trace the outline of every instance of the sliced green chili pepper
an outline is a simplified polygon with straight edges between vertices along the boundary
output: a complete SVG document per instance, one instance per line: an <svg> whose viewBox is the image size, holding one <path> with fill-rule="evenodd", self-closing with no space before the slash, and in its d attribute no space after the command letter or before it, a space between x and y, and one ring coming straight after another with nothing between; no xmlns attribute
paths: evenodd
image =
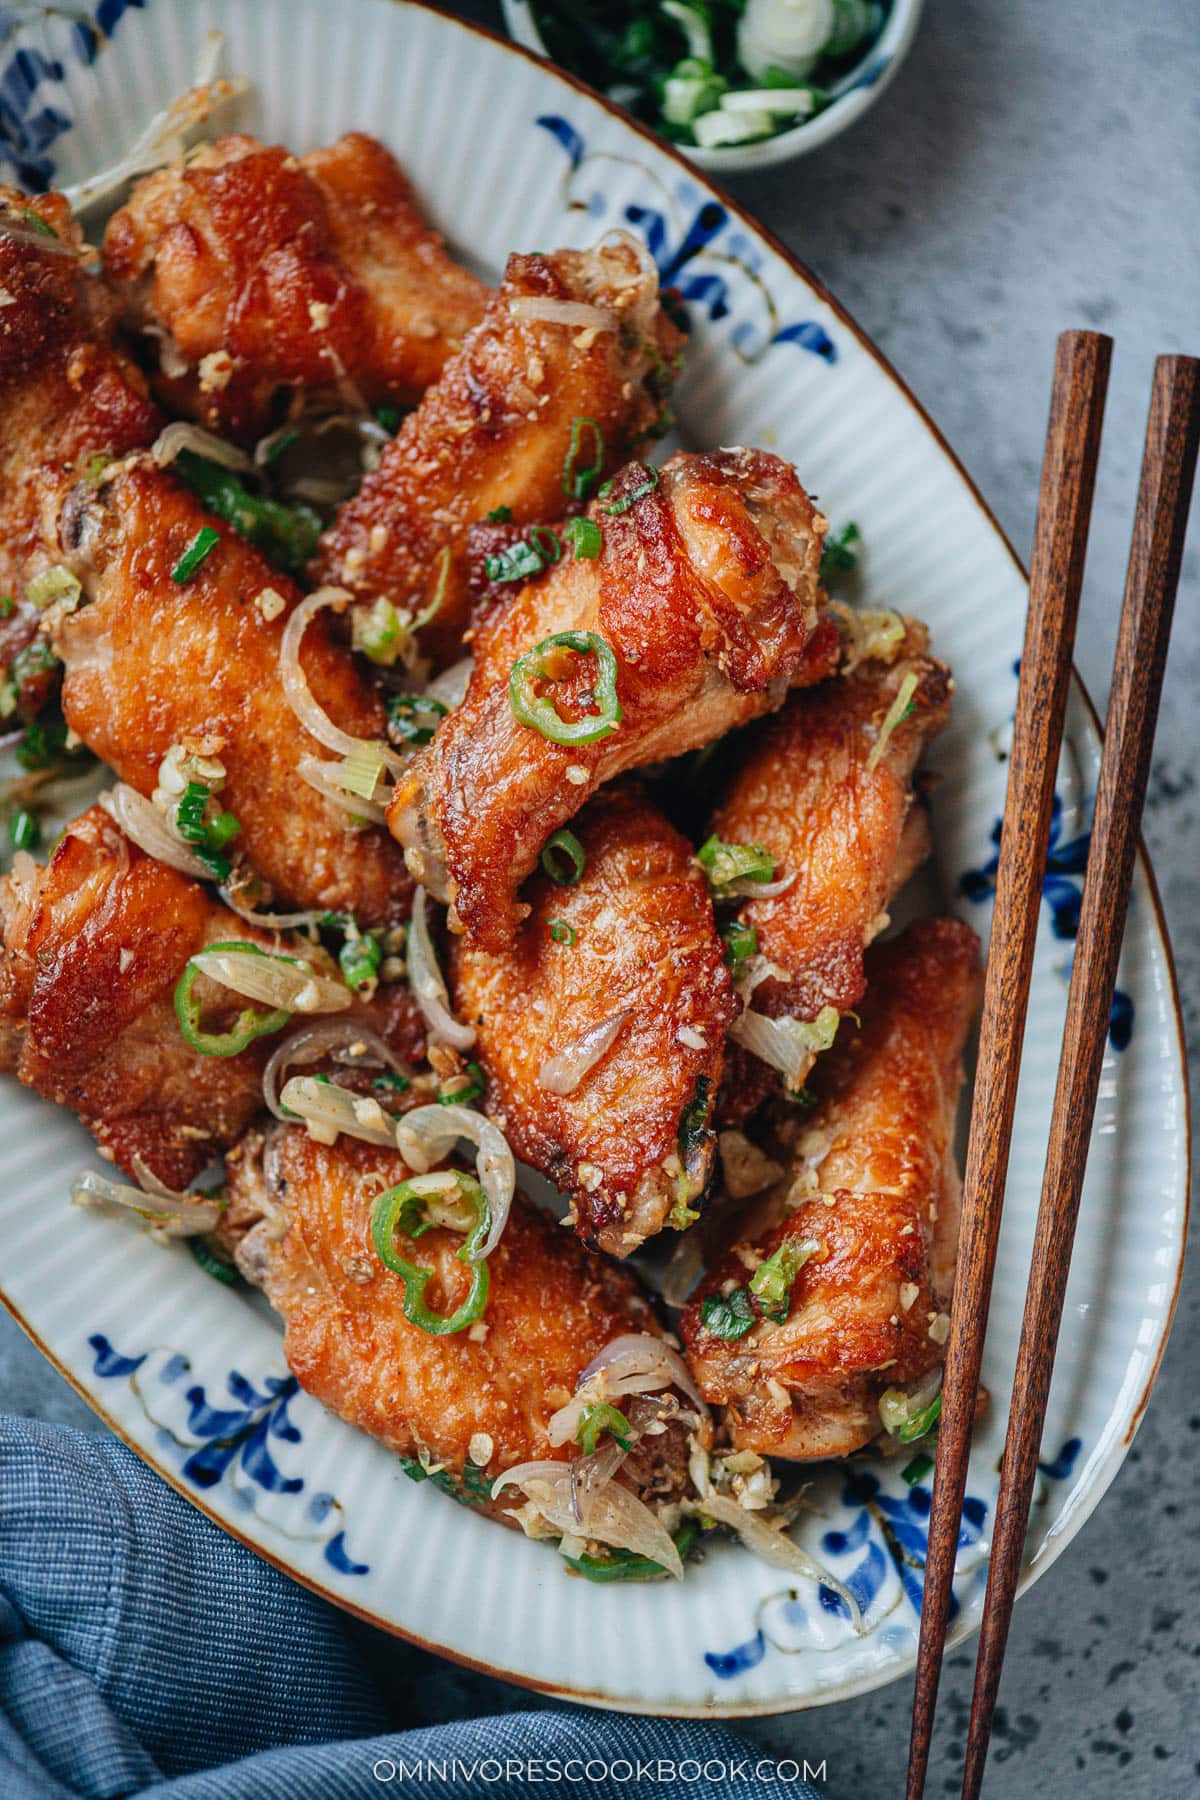
<svg viewBox="0 0 1200 1800"><path fill-rule="evenodd" d="M570 1567L586 1579L596 1582L654 1579L667 1573L663 1566L654 1560L622 1548L612 1548L601 1557L585 1552L577 1558L569 1557L564 1558ZM689 1517L672 1538L680 1558L685 1561L700 1529L698 1521Z"/></svg>
<svg viewBox="0 0 1200 1800"><path fill-rule="evenodd" d="M600 1435L607 1433L625 1450L632 1448L631 1425L625 1414L615 1407L606 1403L595 1403L584 1407L581 1412L576 1435L576 1439L586 1455L594 1454Z"/></svg>
<svg viewBox="0 0 1200 1800"><path fill-rule="evenodd" d="M472 1225L456 1258L472 1267L472 1282L466 1299L451 1315L433 1313L424 1303L423 1294L435 1271L406 1259L396 1250L394 1241L397 1228L413 1239L432 1227L423 1214L431 1194L422 1177L413 1178L384 1191L372 1205L371 1234L374 1251L386 1268L401 1277L405 1285L403 1315L412 1324L431 1335L449 1335L461 1332L481 1317L487 1303L490 1277L486 1261L471 1262L471 1257L483 1241L491 1225L491 1209L480 1183L472 1176L455 1171L458 1188L472 1211Z"/></svg>
<svg viewBox="0 0 1200 1800"><path fill-rule="evenodd" d="M191 1047L201 1054L228 1057L237 1055L257 1039L282 1029L293 1015L283 1008L266 1011L251 1007L243 1010L230 1031L217 1034L204 1032L200 1022L200 1005L193 992L199 972L192 958L187 964L174 991L174 1007L183 1035ZM204 952L244 952L262 956L268 954L251 942L223 941L205 945ZM296 962L293 957L275 959Z"/></svg>
<svg viewBox="0 0 1200 1800"><path fill-rule="evenodd" d="M580 879L586 864L586 853L578 838L570 830L560 829L549 838L541 854L541 866L546 875L559 886L575 886ZM561 861L556 861L556 855L566 858L570 866L565 869Z"/></svg>
<svg viewBox="0 0 1200 1800"><path fill-rule="evenodd" d="M553 941L573 947L577 941L577 933L573 927L561 920L550 920L548 924L549 934Z"/></svg>
<svg viewBox="0 0 1200 1800"><path fill-rule="evenodd" d="M930 1403L907 1420L900 1428L896 1435L899 1441L905 1443L915 1442L928 1434L939 1420L942 1407L942 1396L940 1391Z"/></svg>
<svg viewBox="0 0 1200 1800"><path fill-rule="evenodd" d="M614 732L623 716L616 690L618 666L615 654L603 638L592 632L568 631L552 635L513 662L509 685L510 705L517 720L555 743L570 745L594 742ZM534 682L554 679L546 671L546 654L555 649L567 650L581 656L591 654L596 656L598 671L593 695L600 711L575 721L562 720L549 697L536 695Z"/></svg>
<svg viewBox="0 0 1200 1800"><path fill-rule="evenodd" d="M563 490L570 498L585 500L593 484L599 477L603 467L605 448L604 434L597 420L582 415L572 421L570 444L563 470ZM592 438L592 462L582 470L578 466L581 450L581 439L585 430L590 431Z"/></svg>

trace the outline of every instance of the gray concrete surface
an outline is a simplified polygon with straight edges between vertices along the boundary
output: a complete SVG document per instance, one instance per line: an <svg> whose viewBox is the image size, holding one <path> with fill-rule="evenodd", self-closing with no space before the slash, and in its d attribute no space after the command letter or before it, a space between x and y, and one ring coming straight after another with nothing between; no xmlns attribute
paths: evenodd
<svg viewBox="0 0 1200 1800"><path fill-rule="evenodd" d="M910 61L889 93L856 129L808 159L739 183L735 192L820 273L908 379L962 456L1021 554L1030 544L1055 333L1068 325L1100 326L1117 339L1078 659L1096 701L1106 695L1153 355L1200 348L1200 83L1200 11L1195 0L932 0ZM1191 1264L1156 1394L1129 1460L1097 1514L1016 1613L988 1784L993 1795L1180 1797L1200 1791L1200 1518L1194 1488L1200 1439L1200 1268ZM1200 1049L1200 794L1197 785L1197 695L1200 685L1200 522L1186 561L1145 827L1174 937L1192 1056ZM901 1794L910 1692L904 1684L817 1713L759 1722L743 1729L779 1754L827 1760L827 1791L838 1800ZM437 1718L529 1704L520 1692L390 1645L381 1660L406 1718ZM0 1317L0 1405L93 1428L95 1421L6 1318ZM970 1692L970 1658L960 1651L947 1667L929 1793L958 1793L956 1774ZM488 22L496 9L479 3L460 10Z"/></svg>

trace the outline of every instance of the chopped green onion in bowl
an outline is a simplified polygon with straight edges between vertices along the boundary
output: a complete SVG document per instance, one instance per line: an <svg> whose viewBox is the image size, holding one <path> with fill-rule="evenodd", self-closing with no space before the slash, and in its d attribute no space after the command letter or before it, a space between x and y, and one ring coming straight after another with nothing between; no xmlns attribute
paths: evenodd
<svg viewBox="0 0 1200 1800"><path fill-rule="evenodd" d="M699 159L777 139L812 120L853 89L878 60L881 74L907 50L920 11L918 0L615 0L504 0L505 17L514 36L588 82L667 138L699 154ZM873 98L878 81L864 79L860 94Z"/></svg>

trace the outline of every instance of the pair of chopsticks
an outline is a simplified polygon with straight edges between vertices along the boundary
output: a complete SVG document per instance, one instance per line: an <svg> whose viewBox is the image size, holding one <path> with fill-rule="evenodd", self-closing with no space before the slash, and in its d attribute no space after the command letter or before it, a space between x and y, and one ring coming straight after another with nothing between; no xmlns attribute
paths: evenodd
<svg viewBox="0 0 1200 1800"><path fill-rule="evenodd" d="M909 1761L907 1800L924 1792L1004 1192L1035 939L1113 341L1100 333L1067 332L1058 340L984 997L931 1511ZM1156 366L1053 1112L1005 1447L1001 1468L962 1789L965 1800L979 1795L1027 1528L1151 759L1200 431L1200 360L1161 356Z"/></svg>

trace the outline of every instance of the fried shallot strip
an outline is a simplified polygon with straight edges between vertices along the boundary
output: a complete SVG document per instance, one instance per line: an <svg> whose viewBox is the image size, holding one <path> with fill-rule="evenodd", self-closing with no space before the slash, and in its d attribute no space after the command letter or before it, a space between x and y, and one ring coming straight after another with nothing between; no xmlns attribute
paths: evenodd
<svg viewBox="0 0 1200 1800"><path fill-rule="evenodd" d="M243 134L221 137L179 166L143 178L107 225L103 262L129 325L162 341L156 383L171 411L186 413L218 433L248 442L302 409L412 400L432 384L483 312L488 290L452 260L421 214L408 180L387 148L366 134L351 132L332 145L297 157Z"/></svg>
<svg viewBox="0 0 1200 1800"><path fill-rule="evenodd" d="M734 1447L800 1460L848 1455L879 1434L879 1394L923 1377L943 1360L957 1243L959 1183L952 1142L962 1054L980 990L979 945L972 930L957 920L922 920L869 950L861 1029L844 1020L835 1045L820 1060L812 1079L821 1096L818 1107L791 1125L791 1168L756 1208L755 1220L702 1285L680 1324L691 1369L707 1401L722 1407ZM789 1253L799 1264L771 1318L752 1286L756 1272L772 1256L785 1275Z"/></svg>
<svg viewBox="0 0 1200 1800"><path fill-rule="evenodd" d="M637 463L627 467L589 513L604 535L600 555L589 560L562 560L488 619L476 642L474 667L466 697L400 779L389 812L389 825L404 846L414 876L454 909L451 918L483 949L503 950L528 910L515 896L550 835L568 823L595 790L624 771L683 753L781 704L790 685L821 678L836 656L837 634L818 623L818 569L825 524L788 465L763 451L732 450L674 457L657 476ZM557 741L516 716L512 667L555 634L590 633L602 643L581 654L564 647L519 683L544 712L555 709L565 738L597 717L601 651L615 662L615 694L621 717L591 741Z"/></svg>

